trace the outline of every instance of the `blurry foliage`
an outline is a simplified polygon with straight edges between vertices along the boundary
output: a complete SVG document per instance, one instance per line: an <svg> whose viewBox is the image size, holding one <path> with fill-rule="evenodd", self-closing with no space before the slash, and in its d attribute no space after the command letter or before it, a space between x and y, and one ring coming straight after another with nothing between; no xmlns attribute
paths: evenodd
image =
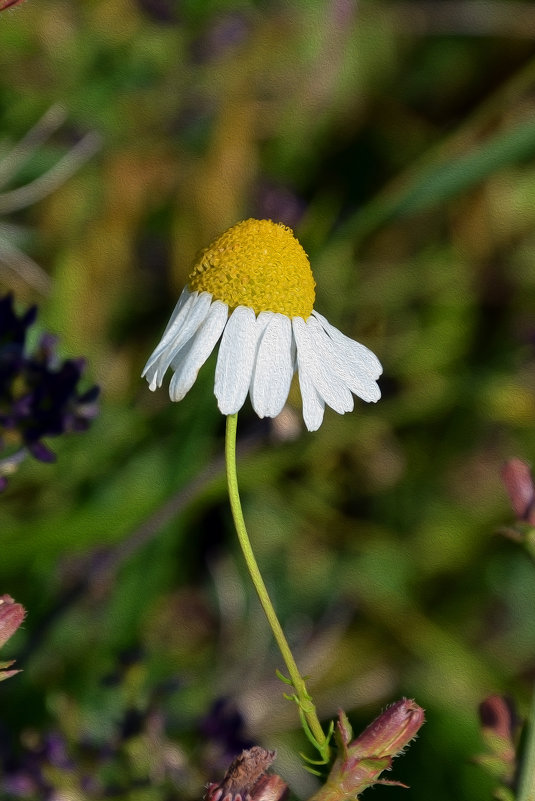
<svg viewBox="0 0 535 801"><path fill-rule="evenodd" d="M488 693L509 692L524 713L535 672L535 574L519 546L492 533L512 519L499 471L506 457L535 458L535 131L534 120L535 42L527 25L512 32L501 16L529 13L531 3L479 3L468 25L457 12L469 2L444 3L439 30L433 28L433 3L360 1L358 15L351 0L272 2L178 0L30 0L0 16L0 128L3 154L56 102L68 109L68 122L50 138L16 180L32 181L89 131L102 135L101 151L52 195L1 220L25 230L24 248L50 277L48 296L13 269L0 272L2 289L14 292L21 310L37 302L40 326L60 335L61 348L89 358L91 380L102 386L101 415L84 437L62 441L54 466L26 463L1 499L2 588L29 609L26 623L4 650L25 671L0 687L5 800L17 797L12 767L45 747L53 733L65 746L79 782L96 736L114 743L112 778L97 791L67 782L72 798L91 798L108 786L118 799L199 799L205 782L222 776L224 747L210 740L201 724L219 698L230 698L243 722L243 738L280 751L275 767L299 798L312 793L315 781L296 763L295 751L303 747L294 711L273 673L280 663L244 573L232 534L221 465L223 423L212 394L212 361L182 404L170 405L165 390L151 395L139 376L183 285L194 253L225 228L246 216L269 217L292 225L310 256L318 287L317 308L342 330L371 347L384 362L383 399L342 418L329 411L320 432L284 442L245 410L240 429L248 439L240 468L246 515L273 596L323 715L331 718L342 705L360 730L386 702L406 694L426 708L427 723L416 746L396 766L396 778L411 785L410 799L488 799L493 784L470 759L482 751L476 707ZM158 738L146 743L146 715L133 745L120 726L130 708L145 709L162 681L178 685L157 707ZM139 648L140 679L130 695L106 682L130 650ZM133 781L140 760L125 756L130 747L154 754L150 787ZM165 755L183 770L168 783ZM375 799L403 791L377 787ZM300 410L297 386L289 400Z"/></svg>

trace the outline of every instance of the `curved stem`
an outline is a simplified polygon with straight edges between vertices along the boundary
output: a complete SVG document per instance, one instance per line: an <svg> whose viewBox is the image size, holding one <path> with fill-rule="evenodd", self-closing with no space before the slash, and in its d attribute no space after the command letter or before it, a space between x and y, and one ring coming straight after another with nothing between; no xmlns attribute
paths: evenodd
<svg viewBox="0 0 535 801"><path fill-rule="evenodd" d="M325 735L318 718L314 704L304 682L278 619L256 561L247 532L240 501L236 467L236 444L237 414L227 416L225 451L228 487L230 503L237 534L250 576L288 671L298 701L298 705L324 759L328 759L329 750L328 739Z"/></svg>

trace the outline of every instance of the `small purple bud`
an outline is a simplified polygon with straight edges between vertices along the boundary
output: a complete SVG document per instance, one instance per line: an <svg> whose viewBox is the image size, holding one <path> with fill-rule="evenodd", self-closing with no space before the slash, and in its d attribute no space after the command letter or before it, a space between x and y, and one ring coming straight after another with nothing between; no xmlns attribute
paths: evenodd
<svg viewBox="0 0 535 801"><path fill-rule="evenodd" d="M58 342L58 336L48 333L44 333L41 337L38 346L36 354L41 361L51 362L57 359L57 355L56 353Z"/></svg>
<svg viewBox="0 0 535 801"><path fill-rule="evenodd" d="M41 442L35 442L28 445L28 450L34 457L40 461L47 463L51 463L56 461L56 456L53 451Z"/></svg>
<svg viewBox="0 0 535 801"><path fill-rule="evenodd" d="M533 479L529 465L521 459L513 458L506 462L502 469L502 477L511 502L512 507L517 519L535 525L535 489Z"/></svg>

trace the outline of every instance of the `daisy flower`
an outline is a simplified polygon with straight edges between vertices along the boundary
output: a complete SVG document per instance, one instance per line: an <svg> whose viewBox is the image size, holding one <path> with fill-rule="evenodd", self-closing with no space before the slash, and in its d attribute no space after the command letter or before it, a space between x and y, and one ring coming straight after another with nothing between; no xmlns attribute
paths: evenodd
<svg viewBox="0 0 535 801"><path fill-rule="evenodd" d="M307 255L289 227L267 220L248 219L233 226L200 253L159 343L142 370L151 390L161 387L167 368L173 369L169 392L172 401L181 401L193 385L200 370L221 337L215 375L215 393L220 411L225 415L233 415L240 410L249 394L253 408L260 418L278 416L287 400L293 375L297 371L302 398L304 422L309 430L317 430L322 423L325 405L342 414L354 408L353 394L368 402L375 402L381 397L377 381L382 372L380 361L368 348L344 335L314 309L315 283Z"/></svg>

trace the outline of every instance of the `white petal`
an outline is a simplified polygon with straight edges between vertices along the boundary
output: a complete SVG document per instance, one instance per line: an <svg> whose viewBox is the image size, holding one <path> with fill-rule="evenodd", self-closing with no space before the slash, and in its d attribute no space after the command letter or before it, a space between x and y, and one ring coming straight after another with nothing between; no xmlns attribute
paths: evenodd
<svg viewBox="0 0 535 801"><path fill-rule="evenodd" d="M306 323L313 341L315 349L321 360L329 365L332 372L354 393L366 401L377 401L380 396L380 390L375 380L371 377L369 372L362 369L361 365L356 365L355 361L351 361L351 356L344 342L340 343L332 339L323 327L323 323L314 317L310 317Z"/></svg>
<svg viewBox="0 0 535 801"><path fill-rule="evenodd" d="M172 401L181 401L194 383L200 369L212 352L222 332L228 317L228 306L220 301L214 301L211 305L207 316L187 345L179 355L174 357L172 364L175 371L170 383L169 392Z"/></svg>
<svg viewBox="0 0 535 801"><path fill-rule="evenodd" d="M239 306L232 313L226 325L220 346L215 375L215 386L214 390L220 411L225 415L234 414L243 406L250 385L259 329L253 309L243 306Z"/></svg>
<svg viewBox="0 0 535 801"><path fill-rule="evenodd" d="M198 293L190 293L186 286L182 292L170 318L165 330L157 346L149 358L142 374L144 377L149 366L157 360L165 349L172 341L177 332L182 326L196 300Z"/></svg>
<svg viewBox="0 0 535 801"><path fill-rule="evenodd" d="M163 333L161 341L165 339L167 333L171 328L173 324L176 319L178 314L187 301L193 293L190 292L187 284L182 291L173 311L171 315L168 323Z"/></svg>
<svg viewBox="0 0 535 801"><path fill-rule="evenodd" d="M166 371L179 352L195 333L208 314L212 300L211 293L189 293L183 305L179 310L175 319L149 359L143 373L149 382L151 391L161 386Z"/></svg>
<svg viewBox="0 0 535 801"><path fill-rule="evenodd" d="M142 372L142 377L146 377L152 391L161 385L163 374L158 376L159 368L161 357L165 349L172 341L173 336L183 325L191 309L195 302L196 295L192 295L186 288L181 294L162 337L160 341L148 359Z"/></svg>
<svg viewBox="0 0 535 801"><path fill-rule="evenodd" d="M294 370L292 347L292 330L290 318L282 314L269 312L261 312L258 321L260 325L264 314L268 322L259 342L251 385L251 399L254 410L260 418L277 416L281 411L287 399Z"/></svg>
<svg viewBox="0 0 535 801"><path fill-rule="evenodd" d="M298 368L300 373L303 369L312 382L317 392L329 406L339 413L342 414L353 409L354 402L350 391L343 380L338 374L336 368L330 361L330 355L324 351L321 340L317 335L317 321L310 317L306 323L302 318L294 317L292 321L297 348Z"/></svg>
<svg viewBox="0 0 535 801"><path fill-rule="evenodd" d="M306 426L309 431L315 431L320 427L323 420L325 403L316 390L305 365L298 367L299 381L303 407L303 418ZM299 362L299 354L297 358Z"/></svg>
<svg viewBox="0 0 535 801"><path fill-rule="evenodd" d="M377 379L383 372L381 363L375 354L369 349L360 343L353 340L345 335L332 325L328 321L324 316L313 310L312 314L321 324L324 329L339 347L344 360L350 362L356 369L360 369L369 374L372 379Z"/></svg>
<svg viewBox="0 0 535 801"><path fill-rule="evenodd" d="M165 361L169 364L184 344L188 341L208 315L212 302L212 294L205 292L200 293L194 292L190 296L179 316L168 330L157 349L161 361Z"/></svg>

